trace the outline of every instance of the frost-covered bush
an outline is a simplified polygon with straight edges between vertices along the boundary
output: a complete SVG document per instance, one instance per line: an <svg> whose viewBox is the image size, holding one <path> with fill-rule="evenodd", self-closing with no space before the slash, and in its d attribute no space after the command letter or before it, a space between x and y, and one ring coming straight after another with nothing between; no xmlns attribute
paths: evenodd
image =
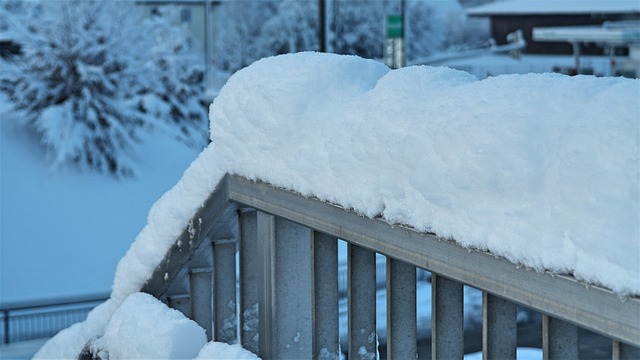
<svg viewBox="0 0 640 360"><path fill-rule="evenodd" d="M188 32L184 27L176 26L168 26L167 20L172 19L177 11L177 7L165 7L157 10L152 18L147 20L154 34L155 44L150 55L158 76L155 80L160 82L151 89L150 96L146 97L143 108L152 114L152 119L163 119L168 131L172 133L180 140L194 147L203 147L208 140L207 111L210 99L206 98L205 74L200 55L188 46Z"/></svg>
<svg viewBox="0 0 640 360"><path fill-rule="evenodd" d="M0 10L17 20L11 23L11 34L21 46L23 57L2 64L0 90L4 91L25 124L36 132L48 149L55 167L72 165L122 176L133 175L135 167L135 149L144 131L155 125L174 132L184 140L188 139L192 144L203 143L201 130L206 119L206 108L198 102L205 96L202 75L189 66L188 50L174 46L180 40L180 32L162 29L170 26L168 21L144 18L141 7L130 1L67 1L24 2L22 15L6 13L7 9Z"/></svg>
<svg viewBox="0 0 640 360"><path fill-rule="evenodd" d="M219 20L216 24L215 53L216 65L223 70L235 71L248 65L261 58L278 54L318 50L318 1L271 0L266 1L230 1L221 3ZM489 38L488 26L480 21L467 18L462 7L456 0L430 1L418 0L408 0L405 4L405 57L410 60L420 59L444 51L459 51L486 45ZM340 0L327 2L327 47L330 52L379 59L383 57L384 33L384 22L387 15L400 13L400 1Z"/></svg>

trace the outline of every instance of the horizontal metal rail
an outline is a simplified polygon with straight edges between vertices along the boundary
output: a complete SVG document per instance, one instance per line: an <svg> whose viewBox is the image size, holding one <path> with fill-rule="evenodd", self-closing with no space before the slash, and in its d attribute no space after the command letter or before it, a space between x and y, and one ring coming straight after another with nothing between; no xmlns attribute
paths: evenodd
<svg viewBox="0 0 640 360"><path fill-rule="evenodd" d="M89 312L100 303L106 301L109 297L108 293L89 295L30 301L5 303L0 306L0 310L2 325L0 329L3 344L50 337L73 324L84 320Z"/></svg>
<svg viewBox="0 0 640 360"><path fill-rule="evenodd" d="M383 254L388 260L386 275L388 306L388 355L399 357L415 351L415 335L407 339L401 335L415 330L415 311L401 311L415 303L415 267L432 272L432 354L438 358L460 355L462 350L462 284L483 290L483 346L486 357L515 357L515 302L545 314L543 332L545 358L572 358L574 353L561 351L578 348L574 330L578 326L613 339L613 358L625 358L637 355L640 344L640 298L634 297L622 300L609 290L596 286L587 286L569 275L543 274L523 268L486 252L470 251L448 240L376 219L369 219L337 206L262 183L226 175L158 267L143 290L171 304L186 293L193 297L200 287L194 281L194 269L207 269L211 275L218 266L211 253L219 244L233 242L240 252L240 318L226 330L237 331L241 345L265 358L306 357L311 353L289 350L314 348L314 357L326 350L332 353L336 340L332 328L324 325L336 310L322 301L322 296L312 295L319 289L335 289L318 278L316 269L334 267L324 263L335 256L316 242L344 240L349 244L348 290L349 306L349 354L371 354L375 338L375 253ZM191 299L190 315L207 327L222 306L236 305L234 296L220 305L217 300L204 316L194 316L195 299ZM214 283L208 294L226 291L210 275L200 280L204 284ZM337 270L322 272L338 284ZM296 317L288 317L287 311L295 313ZM229 271L228 276L235 277L235 271ZM317 334L331 334L322 338ZM227 326L233 320L227 317Z"/></svg>

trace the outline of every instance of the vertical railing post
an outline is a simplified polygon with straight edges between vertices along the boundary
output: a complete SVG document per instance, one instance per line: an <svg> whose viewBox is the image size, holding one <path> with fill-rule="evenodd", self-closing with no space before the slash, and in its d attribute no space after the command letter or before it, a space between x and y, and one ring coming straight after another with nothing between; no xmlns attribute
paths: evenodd
<svg viewBox="0 0 640 360"><path fill-rule="evenodd" d="M214 300L213 299L214 309L214 340L220 342L231 344L236 344L238 337L237 333L236 312L236 239L220 239L212 241Z"/></svg>
<svg viewBox="0 0 640 360"><path fill-rule="evenodd" d="M482 305L482 337L483 359L516 359L517 343L517 328L516 307L515 303L509 301L483 292Z"/></svg>
<svg viewBox="0 0 640 360"><path fill-rule="evenodd" d="M612 360L635 360L640 359L640 348L636 347L614 340L612 344Z"/></svg>
<svg viewBox="0 0 640 360"><path fill-rule="evenodd" d="M274 358L275 350L276 325L275 292L274 286L275 268L275 242L276 238L275 229L275 217L258 211L257 218L257 230L258 270L260 274L259 285L259 356L266 360Z"/></svg>
<svg viewBox="0 0 640 360"><path fill-rule="evenodd" d="M5 344L9 344L10 342L10 318L9 311L5 310L3 311L4 327L4 334L3 343Z"/></svg>
<svg viewBox="0 0 640 360"><path fill-rule="evenodd" d="M550 360L559 359L568 360L578 360L578 327L565 321L547 315L543 315L543 360Z"/></svg>
<svg viewBox="0 0 640 360"><path fill-rule="evenodd" d="M188 294L182 294L178 295L171 295L167 297L168 301L168 306L181 312L185 317L189 318L191 317L190 306L190 298Z"/></svg>
<svg viewBox="0 0 640 360"><path fill-rule="evenodd" d="M367 359L376 358L377 350L376 317L376 269L375 252L363 248L353 244L348 244L348 335L349 339L348 348L348 359Z"/></svg>
<svg viewBox="0 0 640 360"><path fill-rule="evenodd" d="M313 359L327 359L332 358L339 359L339 333L338 280L338 238L321 233L315 232L313 239L313 262L314 284L313 327L314 331L313 346L314 350Z"/></svg>
<svg viewBox="0 0 640 360"><path fill-rule="evenodd" d="M190 299L191 307L190 312L193 320L205 329L208 341L212 340L213 309L212 300L212 274L211 269L203 268L191 269L189 282L190 286Z"/></svg>
<svg viewBox="0 0 640 360"><path fill-rule="evenodd" d="M259 212L257 217L259 266L262 272L260 287L260 325L259 356L264 359L304 359L312 357L313 350L312 317L313 295L311 287L313 283L312 264L312 245L313 231L296 223Z"/></svg>
<svg viewBox="0 0 640 360"><path fill-rule="evenodd" d="M464 355L463 303L463 285L457 282L432 273L432 359L462 359Z"/></svg>
<svg viewBox="0 0 640 360"><path fill-rule="evenodd" d="M417 330L416 307L416 267L401 261L390 258L387 258L386 272L387 300L387 359L415 359L417 355Z"/></svg>
<svg viewBox="0 0 640 360"><path fill-rule="evenodd" d="M239 321L240 329L240 344L246 349L257 354L259 350L259 311L258 313L259 291L258 249L257 236L257 211L250 209L247 210L243 209L238 213L240 268L240 317Z"/></svg>

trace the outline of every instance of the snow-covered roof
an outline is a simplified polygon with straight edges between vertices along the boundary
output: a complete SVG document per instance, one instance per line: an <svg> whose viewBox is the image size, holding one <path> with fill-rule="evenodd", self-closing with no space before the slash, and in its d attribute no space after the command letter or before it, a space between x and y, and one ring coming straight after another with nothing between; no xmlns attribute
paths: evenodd
<svg viewBox="0 0 640 360"><path fill-rule="evenodd" d="M533 28L532 32L533 40L538 41L553 41L584 42L591 42L613 44L621 45L626 44L640 44L640 22L637 27L613 27L591 26L550 27L545 27Z"/></svg>
<svg viewBox="0 0 640 360"><path fill-rule="evenodd" d="M471 8L467 10L467 14L471 16L517 15L565 14L640 14L640 1L636 0L528 0L507 0L487 4Z"/></svg>

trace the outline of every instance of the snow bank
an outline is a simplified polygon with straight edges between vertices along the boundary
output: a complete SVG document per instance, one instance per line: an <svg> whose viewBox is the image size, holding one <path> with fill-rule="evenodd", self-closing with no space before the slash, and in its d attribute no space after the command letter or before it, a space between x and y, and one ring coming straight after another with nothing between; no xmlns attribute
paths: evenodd
<svg viewBox="0 0 640 360"><path fill-rule="evenodd" d="M203 347L195 359L219 359L250 360L260 359L256 355L243 348L239 344L231 345L224 343L214 342L210 342Z"/></svg>
<svg viewBox="0 0 640 360"><path fill-rule="evenodd" d="M104 310L112 307L109 302L101 306L98 311L93 310L87 320L62 331L40 349L34 358L75 358L88 341L92 340L91 351L103 358L116 359L193 359L207 342L204 329L178 311L170 308L149 294L135 293L126 298L116 309ZM86 327L93 324L92 328Z"/></svg>
<svg viewBox="0 0 640 360"><path fill-rule="evenodd" d="M189 220L226 172L263 181L354 209L365 216L383 216L388 222L407 224L421 231L433 231L468 248L482 249L537 270L571 274L588 283L601 284L622 295L640 295L640 233L639 202L640 80L531 74L494 77L481 81L470 75L446 68L412 67L391 71L380 63L351 56L308 53L265 58L236 73L221 90L210 109L212 143L187 170L182 180L161 198L150 211L148 223L119 264L113 285L112 304L117 304L141 288Z"/></svg>
<svg viewBox="0 0 640 360"><path fill-rule="evenodd" d="M178 311L170 308L152 296L144 293L134 293L127 298L114 313L106 328L103 336L94 342L95 348L107 351L109 359L190 359L195 357L207 341L204 329Z"/></svg>

